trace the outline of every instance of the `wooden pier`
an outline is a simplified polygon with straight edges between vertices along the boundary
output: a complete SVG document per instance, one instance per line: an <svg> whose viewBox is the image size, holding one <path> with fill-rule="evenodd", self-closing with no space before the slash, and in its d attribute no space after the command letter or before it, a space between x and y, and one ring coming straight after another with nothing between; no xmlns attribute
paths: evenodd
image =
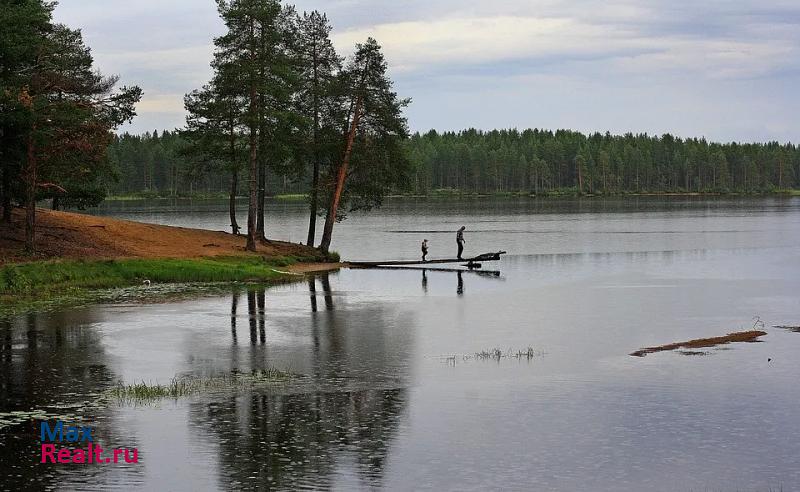
<svg viewBox="0 0 800 492"><path fill-rule="evenodd" d="M440 259L433 259L425 261L419 260L399 260L377 261L350 261L346 263L352 267L364 268L385 267L419 265L434 265L441 264L460 263L469 268L481 268L481 263L491 261L499 261L502 255L506 254L505 250L494 253L486 253L473 257L460 259L456 258Z"/></svg>

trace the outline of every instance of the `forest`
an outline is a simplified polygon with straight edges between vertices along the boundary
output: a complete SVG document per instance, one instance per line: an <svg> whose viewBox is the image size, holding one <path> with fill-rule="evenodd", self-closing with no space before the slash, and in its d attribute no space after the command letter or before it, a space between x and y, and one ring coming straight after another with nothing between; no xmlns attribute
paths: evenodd
<svg viewBox="0 0 800 492"><path fill-rule="evenodd" d="M593 194L640 193L650 192L763 193L796 188L800 185L800 149L793 144L765 143L711 143L703 139L680 139L667 134L662 136L594 134L589 135L567 130L495 130L487 132L471 129L466 131L414 133L403 144L411 164L411 173L391 191L397 194L424 195L443 191L473 193L520 193L543 194L561 192ZM108 193L116 195L187 196L228 192L226 182L220 178L224 171L211 162L191 161L182 156L181 150L186 144L178 132L155 132L142 135L124 134L116 138L108 151L116 174L108 183ZM309 193L311 170L309 166L294 167L287 165L267 174L267 195Z"/></svg>

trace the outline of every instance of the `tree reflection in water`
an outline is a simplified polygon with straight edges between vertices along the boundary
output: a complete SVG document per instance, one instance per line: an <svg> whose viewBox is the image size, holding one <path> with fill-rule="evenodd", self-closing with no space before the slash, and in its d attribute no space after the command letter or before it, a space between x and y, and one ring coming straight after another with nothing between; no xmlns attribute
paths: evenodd
<svg viewBox="0 0 800 492"><path fill-rule="evenodd" d="M94 427L98 422L94 437L100 442L120 442L111 412L86 405L94 402L96 396L115 384L116 378L100 337L93 325L101 320L98 309L87 307L44 313L34 313L14 318L0 318L0 413L38 410L51 415L80 417ZM40 463L41 446L37 419L28 423L10 426L0 431L0 462L2 466L1 491L51 489L64 482L69 471L63 467L47 466ZM120 479L125 474L139 474L141 470L133 468L118 469L115 477L110 476L108 467L90 467L70 476L71 483L79 486L89 484L97 485ZM125 438L126 444L136 447L135 439Z"/></svg>
<svg viewBox="0 0 800 492"><path fill-rule="evenodd" d="M259 345L247 350L267 360L249 360L250 368L288 365L304 374L300 380L285 387L248 390L222 399L194 400L189 403L190 429L216 441L219 448L219 489L289 489L330 486L344 475L362 487L375 487L381 484L390 448L408 404L408 374L405 368L410 354L410 340L405 330L395 339L376 327L390 328L398 317L392 310L371 304L335 309L330 277L323 275L308 280L311 316L283 318L275 314L270 320L270 330L304 333L312 338L310 350L301 346L282 354L275 347L267 354ZM264 327L267 290L251 289L247 292L252 342L254 326ZM317 289L320 284L326 310L318 312Z"/></svg>
<svg viewBox="0 0 800 492"><path fill-rule="evenodd" d="M384 472L390 447L407 404L407 389L393 389L322 393L305 393L280 395L251 392L209 403L192 403L190 410L191 425L204 429L220 442L220 488L226 490L245 489L291 489L330 486L336 472L357 476L361 486L379 487Z"/></svg>

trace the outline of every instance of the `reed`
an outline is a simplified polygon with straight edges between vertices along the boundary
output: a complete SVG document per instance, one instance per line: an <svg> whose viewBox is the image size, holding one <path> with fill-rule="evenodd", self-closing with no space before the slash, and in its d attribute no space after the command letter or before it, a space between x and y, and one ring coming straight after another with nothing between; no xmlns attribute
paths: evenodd
<svg viewBox="0 0 800 492"><path fill-rule="evenodd" d="M190 376L186 377L174 378L167 384L149 383L144 381L127 385L121 384L109 390L106 396L121 403L135 403L153 401L170 398L175 399L213 391L246 389L268 384L286 382L292 378L292 373L273 368L247 373L234 372L228 375L206 378Z"/></svg>

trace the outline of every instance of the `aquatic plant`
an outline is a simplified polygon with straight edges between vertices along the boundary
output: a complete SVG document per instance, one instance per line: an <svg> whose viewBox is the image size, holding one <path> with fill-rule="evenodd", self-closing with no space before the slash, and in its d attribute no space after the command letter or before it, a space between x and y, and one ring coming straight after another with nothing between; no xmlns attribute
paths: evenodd
<svg viewBox="0 0 800 492"><path fill-rule="evenodd" d="M264 370L254 371L250 373L233 372L227 375L206 378L191 376L173 378L168 384L149 383L144 381L127 385L121 384L109 390L106 395L110 399L122 403L135 403L153 401L168 398L175 399L211 391L247 389L266 384L285 382L292 378L292 373L273 368L269 368Z"/></svg>
<svg viewBox="0 0 800 492"><path fill-rule="evenodd" d="M465 360L492 360L499 361L503 359L531 360L547 354L542 350L537 350L530 346L523 350L515 350L509 349L505 351L498 348L485 349L473 354L465 355L455 355L445 356L444 359L450 364L455 365L458 359Z"/></svg>

